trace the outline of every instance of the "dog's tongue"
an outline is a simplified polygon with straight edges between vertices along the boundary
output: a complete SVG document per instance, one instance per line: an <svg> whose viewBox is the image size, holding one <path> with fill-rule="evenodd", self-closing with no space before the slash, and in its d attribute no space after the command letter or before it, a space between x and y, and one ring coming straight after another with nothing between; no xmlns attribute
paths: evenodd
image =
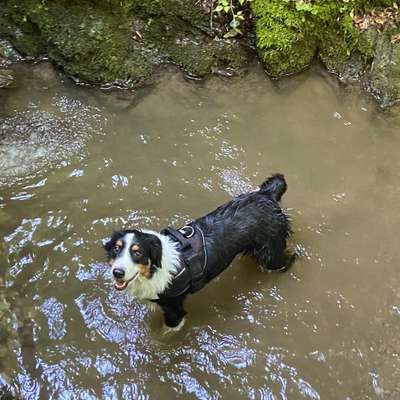
<svg viewBox="0 0 400 400"><path fill-rule="evenodd" d="M116 289L121 290L125 289L126 285L127 287L127 282L123 281L115 281L114 284Z"/></svg>

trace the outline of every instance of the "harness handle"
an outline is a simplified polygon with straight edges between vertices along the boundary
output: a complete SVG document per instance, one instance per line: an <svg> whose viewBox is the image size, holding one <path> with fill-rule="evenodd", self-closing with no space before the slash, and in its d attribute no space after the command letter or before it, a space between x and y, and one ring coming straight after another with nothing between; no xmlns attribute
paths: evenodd
<svg viewBox="0 0 400 400"><path fill-rule="evenodd" d="M168 227L163 229L160 233L164 235L166 234L169 235L173 236L180 244L181 242L182 250L183 251L187 250L187 248L191 247L191 244L187 237L182 234L179 230L174 229L170 227ZM192 234L190 237L193 236Z"/></svg>

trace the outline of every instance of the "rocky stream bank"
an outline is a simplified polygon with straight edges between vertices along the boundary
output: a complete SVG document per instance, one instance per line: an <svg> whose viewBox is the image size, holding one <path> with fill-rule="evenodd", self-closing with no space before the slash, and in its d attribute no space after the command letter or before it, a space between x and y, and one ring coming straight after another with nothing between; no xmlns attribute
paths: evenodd
<svg viewBox="0 0 400 400"><path fill-rule="evenodd" d="M31 60L47 59L78 81L102 85L136 86L148 81L160 64L177 64L191 79L200 79L210 74L237 75L245 71L247 62L257 54L269 77L278 78L299 72L317 60L346 83L358 83L377 100L381 107L386 108L396 105L400 99L400 35L398 5L392 1L368 0L325 1L317 0L260 0L231 2L233 9L222 12L213 12L224 0L110 0L106 1L92 0L77 1L55 0L4 0L0 12L0 36L8 41L22 56ZM13 74L6 64L19 58L4 42L0 42L0 87L13 86ZM228 31L234 16L240 16L241 25L237 35L230 35Z"/></svg>

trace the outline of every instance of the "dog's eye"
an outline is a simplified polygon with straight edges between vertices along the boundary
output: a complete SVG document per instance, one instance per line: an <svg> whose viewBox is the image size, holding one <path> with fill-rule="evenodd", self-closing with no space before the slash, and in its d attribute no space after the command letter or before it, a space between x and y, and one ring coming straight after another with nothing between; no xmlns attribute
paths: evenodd
<svg viewBox="0 0 400 400"><path fill-rule="evenodd" d="M142 255L143 254L139 251L140 249L140 248L138 244L134 244L131 248L132 254L133 256L138 257Z"/></svg>
<svg viewBox="0 0 400 400"><path fill-rule="evenodd" d="M121 246L117 245L116 244L113 248L113 250L112 250L114 255L117 255L121 250Z"/></svg>

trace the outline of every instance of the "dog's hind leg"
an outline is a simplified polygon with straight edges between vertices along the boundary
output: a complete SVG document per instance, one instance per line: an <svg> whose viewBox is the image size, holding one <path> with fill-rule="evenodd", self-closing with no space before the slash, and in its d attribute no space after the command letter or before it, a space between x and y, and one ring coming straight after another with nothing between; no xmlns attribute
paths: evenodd
<svg viewBox="0 0 400 400"><path fill-rule="evenodd" d="M288 269L293 263L295 259L295 254L290 255L286 249L286 239L282 239L274 242L270 242L259 247L254 248L250 253L255 257L259 265L263 268L269 270L280 271Z"/></svg>
<svg viewBox="0 0 400 400"><path fill-rule="evenodd" d="M290 254L289 252L285 251L284 252L280 254L274 259L271 262L267 267L268 270L277 271L285 271L290 268L293 264L296 258L296 254L294 253Z"/></svg>

